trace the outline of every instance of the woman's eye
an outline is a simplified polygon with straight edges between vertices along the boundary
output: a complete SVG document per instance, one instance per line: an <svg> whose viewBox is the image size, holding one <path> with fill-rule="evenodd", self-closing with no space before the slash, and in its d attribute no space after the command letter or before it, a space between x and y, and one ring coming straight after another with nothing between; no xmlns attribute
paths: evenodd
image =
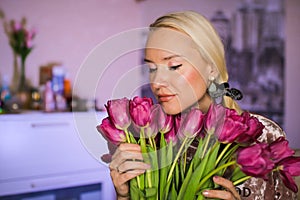
<svg viewBox="0 0 300 200"><path fill-rule="evenodd" d="M158 69L154 68L149 68L149 73L152 73L156 71Z"/></svg>
<svg viewBox="0 0 300 200"><path fill-rule="evenodd" d="M176 70L182 66L182 64L180 64L178 65L168 67L171 69L169 70Z"/></svg>

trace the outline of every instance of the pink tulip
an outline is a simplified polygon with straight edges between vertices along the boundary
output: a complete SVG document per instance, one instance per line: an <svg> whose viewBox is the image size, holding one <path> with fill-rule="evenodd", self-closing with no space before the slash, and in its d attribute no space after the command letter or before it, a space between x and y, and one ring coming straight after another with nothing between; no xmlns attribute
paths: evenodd
<svg viewBox="0 0 300 200"><path fill-rule="evenodd" d="M182 123L179 128L178 135L179 138L182 139L187 138L185 137L192 138L198 135L200 132L204 124L204 119L205 115L199 109L195 108L192 108L184 118Z"/></svg>
<svg viewBox="0 0 300 200"><path fill-rule="evenodd" d="M209 108L205 121L205 123L204 125L206 130L208 131L214 128L214 129L218 129L215 127L217 127L224 123L226 108L219 104L216 104L212 103Z"/></svg>
<svg viewBox="0 0 300 200"><path fill-rule="evenodd" d="M129 103L129 112L132 120L137 126L144 127L148 126L150 122L150 114L153 103L152 99L150 98L145 97L143 98L137 96L130 100Z"/></svg>
<svg viewBox="0 0 300 200"><path fill-rule="evenodd" d="M231 143L235 141L238 137L246 131L247 127L244 121L244 118L240 115L233 109L226 108L219 104L211 104L207 113L207 115L205 123L205 127L206 131L215 130L215 134L218 138L219 141L225 143Z"/></svg>
<svg viewBox="0 0 300 200"><path fill-rule="evenodd" d="M33 47L33 45L32 40L26 40L25 43L26 48L28 48L29 49Z"/></svg>
<svg viewBox="0 0 300 200"><path fill-rule="evenodd" d="M238 151L237 158L237 162L240 166L242 171L246 174L255 177L262 178L266 180L267 178L267 174L272 171L273 167L274 169L274 164L270 158L270 154L271 154L266 143L258 143L251 146L243 148Z"/></svg>
<svg viewBox="0 0 300 200"><path fill-rule="evenodd" d="M164 134L170 131L173 126L173 117L172 115L168 115L165 113L160 105L161 104L156 104L158 105L157 112L157 120L159 132L162 132L160 133Z"/></svg>
<svg viewBox="0 0 300 200"><path fill-rule="evenodd" d="M271 153L271 157L273 161L273 162L277 163L281 160L288 157L292 156L295 152L295 151L288 147L289 142L284 138L286 137L280 137L277 139L269 145Z"/></svg>
<svg viewBox="0 0 300 200"><path fill-rule="evenodd" d="M150 108L149 125L144 127L145 135L147 137L155 137L157 134L160 128L161 121L159 120L163 120L160 117L161 108L159 104L155 104Z"/></svg>
<svg viewBox="0 0 300 200"><path fill-rule="evenodd" d="M290 189L294 192L296 193L298 192L298 188L293 178L293 176L300 176L300 157L294 157L290 156L292 157L288 157L280 161L279 166L280 171L280 176L282 180L286 187Z"/></svg>
<svg viewBox="0 0 300 200"><path fill-rule="evenodd" d="M30 30L30 31L26 29L25 32L26 41L27 40L32 40L34 37L36 33L36 30L34 29Z"/></svg>
<svg viewBox="0 0 300 200"><path fill-rule="evenodd" d="M126 137L125 132L121 130L116 128L110 120L110 118L108 117L103 119L101 124L97 126L97 130L101 133L104 138L110 142L115 145L118 145L123 142L126 142Z"/></svg>
<svg viewBox="0 0 300 200"><path fill-rule="evenodd" d="M164 137L167 143L170 143L171 140L173 144L176 144L178 140L177 136L176 138L176 133L175 126L173 126L170 131L164 134Z"/></svg>
<svg viewBox="0 0 300 200"><path fill-rule="evenodd" d="M119 129L123 130L127 129L131 122L129 112L129 101L127 98L123 98L121 99L109 100L105 106L106 108L111 121L112 121L115 127Z"/></svg>
<svg viewBox="0 0 300 200"><path fill-rule="evenodd" d="M231 116L227 116L225 119L223 126L220 123L220 127L216 130L216 134L218 138L219 141L225 143L233 143L236 139L237 138L247 130L247 126L243 123L230 117Z"/></svg>
<svg viewBox="0 0 300 200"><path fill-rule="evenodd" d="M249 112L243 112L241 116L243 118L243 122L247 125L247 130L236 139L236 142L241 143L248 143L248 144L252 143L257 140L257 139L263 132L264 126L256 117L252 116L251 116Z"/></svg>
<svg viewBox="0 0 300 200"><path fill-rule="evenodd" d="M13 21L12 24L13 31L16 32L20 31L23 27L21 23L19 22Z"/></svg>

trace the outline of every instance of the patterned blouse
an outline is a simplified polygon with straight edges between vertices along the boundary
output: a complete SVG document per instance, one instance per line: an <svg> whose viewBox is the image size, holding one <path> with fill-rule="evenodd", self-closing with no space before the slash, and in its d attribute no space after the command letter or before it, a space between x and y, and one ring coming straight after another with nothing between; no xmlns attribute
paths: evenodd
<svg viewBox="0 0 300 200"><path fill-rule="evenodd" d="M242 184L237 187L238 192L243 200L296 200L298 195L292 192L292 191L285 187L280 178L278 172L274 172L268 176L270 177L267 182L262 179L256 178L252 178L248 180ZM265 127L262 134L259 139L261 142L265 142L270 143L276 139L281 136L285 136L284 132L277 124L270 120L262 116L258 115L253 115L258 118L260 122L262 122Z"/></svg>

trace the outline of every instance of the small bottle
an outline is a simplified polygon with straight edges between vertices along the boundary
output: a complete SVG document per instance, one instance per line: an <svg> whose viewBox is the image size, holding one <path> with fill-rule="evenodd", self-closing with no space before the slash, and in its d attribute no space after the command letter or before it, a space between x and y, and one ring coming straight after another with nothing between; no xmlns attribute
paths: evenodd
<svg viewBox="0 0 300 200"><path fill-rule="evenodd" d="M72 89L71 82L67 75L66 74L64 81L64 97L66 101L67 110L70 111L72 111L72 105L71 107L72 99Z"/></svg>
<svg viewBox="0 0 300 200"><path fill-rule="evenodd" d="M2 87L0 89L0 98L1 98L3 102L5 102L11 98L11 95L8 82L9 82L8 79L8 78L9 77L5 76L4 75L2 83Z"/></svg>
<svg viewBox="0 0 300 200"><path fill-rule="evenodd" d="M44 111L47 112L51 112L55 111L55 102L54 93L52 89L52 83L49 79L46 83L44 93Z"/></svg>

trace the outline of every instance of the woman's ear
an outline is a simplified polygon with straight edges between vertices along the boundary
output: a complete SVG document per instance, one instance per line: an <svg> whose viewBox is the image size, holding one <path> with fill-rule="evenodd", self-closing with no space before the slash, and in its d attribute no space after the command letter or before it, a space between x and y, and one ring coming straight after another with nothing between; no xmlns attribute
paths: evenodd
<svg viewBox="0 0 300 200"><path fill-rule="evenodd" d="M209 64L208 67L208 77L214 77L216 79L219 75L219 71L216 66L215 66L211 64Z"/></svg>

